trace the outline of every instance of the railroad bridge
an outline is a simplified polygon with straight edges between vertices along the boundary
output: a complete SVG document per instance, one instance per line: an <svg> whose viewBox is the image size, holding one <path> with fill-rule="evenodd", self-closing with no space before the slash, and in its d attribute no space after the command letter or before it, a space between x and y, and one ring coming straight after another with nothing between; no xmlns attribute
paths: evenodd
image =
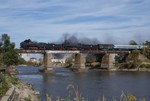
<svg viewBox="0 0 150 101"><path fill-rule="evenodd" d="M109 69L113 68L114 58L116 54L127 54L131 52L129 51L123 51L119 50L121 51L115 50L87 50L83 51L75 50L28 50L18 49L18 53L33 53L38 54L36 53L43 54L43 64L45 69L43 70L47 70L47 71L52 69L51 65L51 59L50 54L75 54L75 62L73 68L74 70L81 71L81 72L86 70L85 65L85 58L84 54L92 54L94 53L103 54L101 53L105 54L102 59L101 66L101 68L105 68ZM50 67L51 69L49 69Z"/></svg>

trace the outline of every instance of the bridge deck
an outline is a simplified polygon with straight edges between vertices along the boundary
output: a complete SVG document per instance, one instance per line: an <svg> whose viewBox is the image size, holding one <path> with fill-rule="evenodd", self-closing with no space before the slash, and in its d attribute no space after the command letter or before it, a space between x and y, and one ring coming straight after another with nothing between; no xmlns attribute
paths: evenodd
<svg viewBox="0 0 150 101"><path fill-rule="evenodd" d="M65 54L70 54L83 53L109 53L107 54L116 53L116 54L123 53L130 53L130 51L115 50L85 50L81 51L77 50L26 50L18 49L18 53L42 53L42 54L46 52L48 53L52 53Z"/></svg>

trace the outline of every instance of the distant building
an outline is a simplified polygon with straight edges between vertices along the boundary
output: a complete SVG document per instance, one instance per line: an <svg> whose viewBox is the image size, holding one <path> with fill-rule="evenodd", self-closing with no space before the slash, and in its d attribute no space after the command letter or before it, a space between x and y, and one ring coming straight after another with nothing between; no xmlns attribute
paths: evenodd
<svg viewBox="0 0 150 101"><path fill-rule="evenodd" d="M29 61L30 59L29 55L27 54L20 54L20 55L25 61Z"/></svg>
<svg viewBox="0 0 150 101"><path fill-rule="evenodd" d="M34 63L40 63L40 61L33 57L32 58L31 57L29 61L33 62Z"/></svg>
<svg viewBox="0 0 150 101"><path fill-rule="evenodd" d="M57 62L61 63L65 63L66 62L66 58L56 59L57 58L53 58L52 57L51 62L56 63Z"/></svg>
<svg viewBox="0 0 150 101"><path fill-rule="evenodd" d="M41 55L37 54L31 54L21 53L20 56L22 58L26 61L30 61L31 58L31 61L34 56L37 60L37 61L41 61L40 58L41 60Z"/></svg>

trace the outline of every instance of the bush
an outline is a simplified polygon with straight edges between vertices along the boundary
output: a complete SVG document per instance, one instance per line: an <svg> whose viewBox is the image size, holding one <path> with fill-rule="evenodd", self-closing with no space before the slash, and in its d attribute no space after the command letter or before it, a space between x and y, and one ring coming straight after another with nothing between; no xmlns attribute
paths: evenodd
<svg viewBox="0 0 150 101"><path fill-rule="evenodd" d="M14 77L10 76L9 76L5 74L0 73L0 97L4 95L11 86L11 84L15 84L14 85L18 83L18 78L17 78L13 76Z"/></svg>
<svg viewBox="0 0 150 101"><path fill-rule="evenodd" d="M145 68L150 69L150 64L142 64L141 63L140 68Z"/></svg>
<svg viewBox="0 0 150 101"><path fill-rule="evenodd" d="M10 86L8 80L5 76L4 74L0 74L0 97L4 95L9 88Z"/></svg>

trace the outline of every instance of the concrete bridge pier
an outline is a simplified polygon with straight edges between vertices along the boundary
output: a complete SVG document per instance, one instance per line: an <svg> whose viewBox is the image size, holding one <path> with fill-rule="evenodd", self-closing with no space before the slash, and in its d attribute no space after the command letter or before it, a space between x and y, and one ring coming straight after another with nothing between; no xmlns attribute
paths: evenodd
<svg viewBox="0 0 150 101"><path fill-rule="evenodd" d="M109 69L107 70L112 69L114 68L115 58L115 56L118 54L105 54L102 59L101 64L101 68L105 69Z"/></svg>
<svg viewBox="0 0 150 101"><path fill-rule="evenodd" d="M72 69L79 72L83 72L87 71L85 67L85 57L83 53L79 53L75 54L75 63Z"/></svg>
<svg viewBox="0 0 150 101"><path fill-rule="evenodd" d="M46 51L43 55L43 64L44 66L43 71L46 72L52 72L53 70L51 63L51 57L49 53L47 52Z"/></svg>

